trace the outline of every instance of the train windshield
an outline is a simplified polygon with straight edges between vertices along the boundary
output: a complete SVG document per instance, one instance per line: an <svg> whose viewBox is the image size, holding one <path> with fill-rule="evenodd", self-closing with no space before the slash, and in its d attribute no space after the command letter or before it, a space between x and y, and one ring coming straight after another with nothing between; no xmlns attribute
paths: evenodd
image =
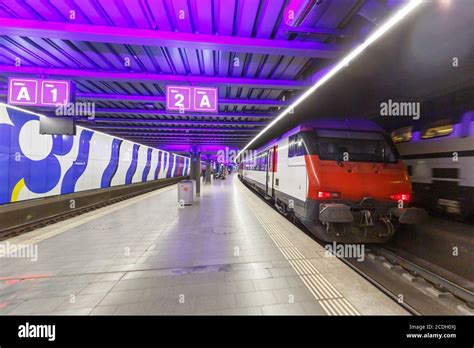
<svg viewBox="0 0 474 348"><path fill-rule="evenodd" d="M319 155L320 159L325 160L343 161L370 162L385 163L389 162L393 163L397 161L397 156L395 151L382 133L338 130L317 130Z"/></svg>

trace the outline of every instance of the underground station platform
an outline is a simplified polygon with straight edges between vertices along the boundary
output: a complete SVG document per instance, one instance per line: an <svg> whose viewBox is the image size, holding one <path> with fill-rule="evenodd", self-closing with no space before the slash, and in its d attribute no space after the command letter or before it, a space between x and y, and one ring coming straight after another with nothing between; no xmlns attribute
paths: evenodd
<svg viewBox="0 0 474 348"><path fill-rule="evenodd" d="M205 186L197 203L185 208L175 203L177 194L176 185L159 190L13 238L8 242L26 245L37 243L42 255L32 267L30 260L3 262L1 271L2 289L2 314L98 314L220 314L271 315L284 314L345 315L408 314L405 310L335 257L325 257L325 249L249 191L234 175L224 181ZM68 253L59 253L66 248Z"/></svg>
<svg viewBox="0 0 474 348"><path fill-rule="evenodd" d="M148 343L207 345L235 343L275 344L347 344L443 345L472 347L474 308L474 5L473 0L0 0L0 348L43 344L104 345L117 343L138 346Z"/></svg>

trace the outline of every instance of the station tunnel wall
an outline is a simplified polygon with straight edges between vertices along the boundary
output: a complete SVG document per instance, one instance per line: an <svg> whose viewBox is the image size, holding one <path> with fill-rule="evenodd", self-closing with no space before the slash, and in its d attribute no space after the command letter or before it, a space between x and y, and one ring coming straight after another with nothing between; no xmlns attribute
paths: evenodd
<svg viewBox="0 0 474 348"><path fill-rule="evenodd" d="M190 163L189 158L135 143L78 126L76 136L62 135L40 135L39 130L39 116L5 106L0 104L0 205L44 197L68 194L83 191L189 175Z"/></svg>

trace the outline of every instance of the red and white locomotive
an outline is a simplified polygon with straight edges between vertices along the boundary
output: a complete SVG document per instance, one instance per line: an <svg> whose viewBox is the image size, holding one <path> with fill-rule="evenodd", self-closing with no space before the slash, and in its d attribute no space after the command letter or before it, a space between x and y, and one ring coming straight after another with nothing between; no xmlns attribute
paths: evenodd
<svg viewBox="0 0 474 348"><path fill-rule="evenodd" d="M405 167L391 139L379 126L367 120L320 120L302 124L257 150L253 155L242 158L239 170L241 180L269 199L273 200L279 211L285 215L292 214L298 219L314 234L323 241L349 243L380 243L388 241L394 234L400 223L411 224L421 222L427 215L422 209L408 207L412 197L412 187Z"/></svg>

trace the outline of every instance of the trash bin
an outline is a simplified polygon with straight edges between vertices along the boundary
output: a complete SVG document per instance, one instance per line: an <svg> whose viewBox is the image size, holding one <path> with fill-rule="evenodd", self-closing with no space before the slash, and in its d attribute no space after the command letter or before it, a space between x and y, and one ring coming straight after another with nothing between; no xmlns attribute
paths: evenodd
<svg viewBox="0 0 474 348"><path fill-rule="evenodd" d="M192 205L194 200L195 190L195 180L183 180L178 183L178 203L180 206L183 205Z"/></svg>

